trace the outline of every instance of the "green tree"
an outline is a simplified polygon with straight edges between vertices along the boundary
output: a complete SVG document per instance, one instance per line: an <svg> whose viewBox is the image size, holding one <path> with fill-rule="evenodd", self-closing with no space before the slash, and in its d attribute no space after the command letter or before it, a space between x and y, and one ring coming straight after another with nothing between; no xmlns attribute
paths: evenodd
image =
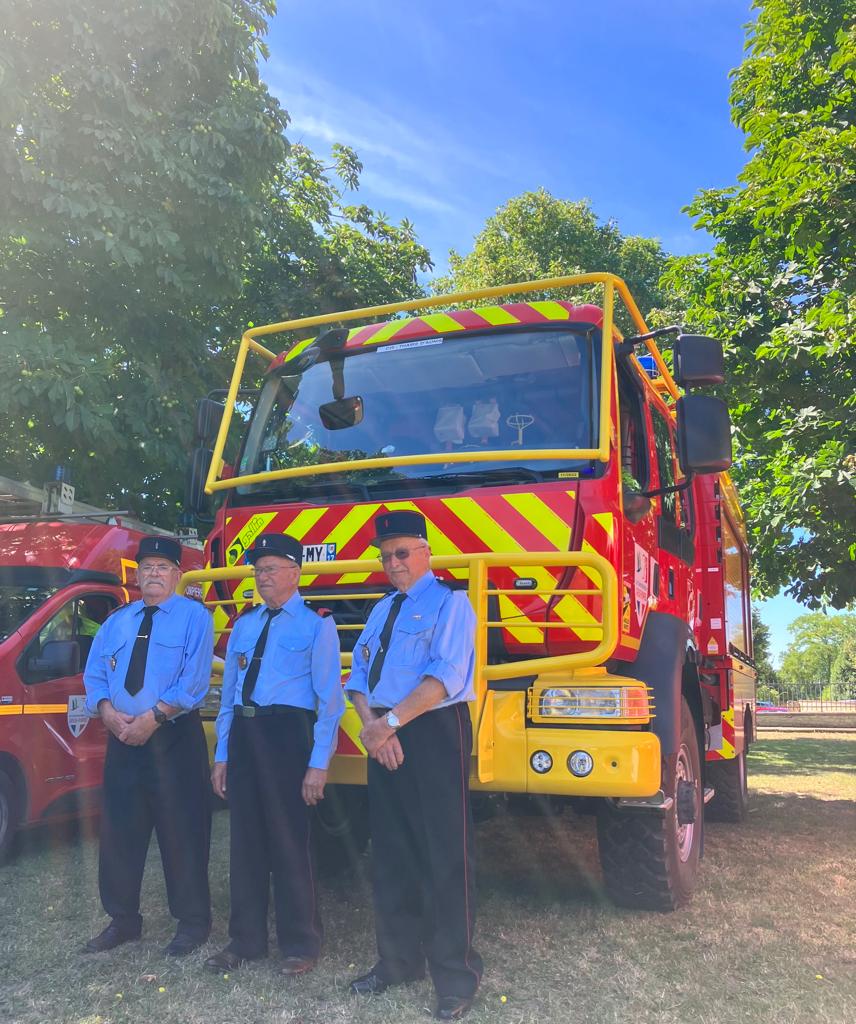
<svg viewBox="0 0 856 1024"><path fill-rule="evenodd" d="M845 638L832 666L832 694L834 699L856 699L856 628L853 633Z"/></svg>
<svg viewBox="0 0 856 1024"><path fill-rule="evenodd" d="M788 628L792 638L784 652L780 674L783 681L791 686L802 683L819 683L827 687L834 681L833 669L843 647L852 643L856 636L856 614L838 614L830 615L820 612L811 612L797 618Z"/></svg>
<svg viewBox="0 0 856 1024"><path fill-rule="evenodd" d="M569 274L602 271L613 273L624 279L644 316L664 305L668 297L658 283L666 264L667 256L656 239L623 235L614 221L600 223L587 200L574 201L555 198L544 187L511 199L490 218L475 240L472 252L463 256L452 250L449 255L449 274L433 282L434 292L465 290ZM567 293L575 301L600 301L601 291L599 287ZM619 324L625 331L633 330L619 303L617 309ZM548 297L555 298L559 295L553 291Z"/></svg>
<svg viewBox="0 0 856 1024"><path fill-rule="evenodd" d="M56 461L70 464L79 495L93 503L132 508L152 521L173 524L180 497L194 399L228 379L234 340L248 320L276 320L338 302L419 293L414 276L431 264L408 224L394 226L372 212L343 205L343 191L358 184L359 161L351 151L337 147L332 168L286 140L287 115L258 76L266 21L276 8L273 0L151 0L146 4L118 5L85 0L15 0L0 29L0 325L0 399L5 413L0 472L39 481Z"/></svg>
<svg viewBox="0 0 856 1024"><path fill-rule="evenodd" d="M770 629L761 619L757 611L752 610L752 627L753 651L756 668L758 674L757 679L759 687L764 686L770 688L776 688L779 682L777 674L770 659ZM771 697L762 697L761 699L774 699Z"/></svg>
<svg viewBox="0 0 856 1024"><path fill-rule="evenodd" d="M745 134L749 158L735 186L700 191L688 211L717 240L712 254L674 260L664 282L688 309L687 319L698 329L726 339L732 413L736 431L737 460L734 472L751 520L756 586L766 594L782 588L810 607L844 607L856 597L856 500L856 344L856 224L856 0L756 0L757 20L750 26L746 58L734 74L731 99L733 120Z"/></svg>

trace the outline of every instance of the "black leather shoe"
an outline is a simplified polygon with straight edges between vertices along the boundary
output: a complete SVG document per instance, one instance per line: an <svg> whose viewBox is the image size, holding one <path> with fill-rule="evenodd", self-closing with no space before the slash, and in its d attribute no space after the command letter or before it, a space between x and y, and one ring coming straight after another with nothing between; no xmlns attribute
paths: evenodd
<svg viewBox="0 0 856 1024"><path fill-rule="evenodd" d="M102 932L88 941L83 948L83 953L98 953L111 950L126 942L139 940L141 936L141 929L130 931L122 928L112 921Z"/></svg>
<svg viewBox="0 0 856 1024"><path fill-rule="evenodd" d="M170 942L163 950L164 955L172 957L180 957L188 955L203 945L207 938L197 937L179 931Z"/></svg>
<svg viewBox="0 0 856 1024"><path fill-rule="evenodd" d="M378 976L373 969L365 974L351 981L349 985L349 991L354 994L361 995L366 995L381 994L387 990L389 984Z"/></svg>
<svg viewBox="0 0 856 1024"><path fill-rule="evenodd" d="M436 1009L434 1015L434 1019L449 1021L458 1020L464 1016L472 1006L473 998L454 996L443 996L438 998Z"/></svg>
<svg viewBox="0 0 856 1024"><path fill-rule="evenodd" d="M207 958L204 963L204 968L208 971L215 973L226 973L235 970L248 961L242 957L228 949L225 949Z"/></svg>

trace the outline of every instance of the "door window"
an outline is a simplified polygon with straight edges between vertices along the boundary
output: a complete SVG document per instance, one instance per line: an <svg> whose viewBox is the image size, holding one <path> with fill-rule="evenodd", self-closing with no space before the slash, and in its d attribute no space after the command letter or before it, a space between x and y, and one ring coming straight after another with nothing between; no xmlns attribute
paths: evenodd
<svg viewBox="0 0 856 1024"><path fill-rule="evenodd" d="M18 664L18 669L22 679L27 685L54 680L70 673L58 666L68 652L67 644L76 644L79 655L79 671L83 671L95 636L100 626L118 603L113 596L105 594L92 594L77 597L65 603L43 627L26 649Z"/></svg>

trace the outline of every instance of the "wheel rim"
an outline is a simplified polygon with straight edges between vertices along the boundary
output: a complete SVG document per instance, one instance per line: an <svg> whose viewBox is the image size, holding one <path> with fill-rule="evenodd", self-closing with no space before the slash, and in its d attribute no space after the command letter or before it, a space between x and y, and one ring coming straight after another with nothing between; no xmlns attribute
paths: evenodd
<svg viewBox="0 0 856 1024"><path fill-rule="evenodd" d="M695 822L681 825L675 812L677 850L680 861L684 863L688 860L693 849ZM678 785L681 781L693 784L694 788L697 788L689 751L686 744L682 744L678 753L676 768L676 779L675 792L677 793Z"/></svg>

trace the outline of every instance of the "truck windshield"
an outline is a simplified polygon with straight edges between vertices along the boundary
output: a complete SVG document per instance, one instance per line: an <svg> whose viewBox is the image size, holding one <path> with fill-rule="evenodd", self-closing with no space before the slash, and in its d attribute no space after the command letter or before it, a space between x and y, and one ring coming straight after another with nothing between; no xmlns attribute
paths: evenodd
<svg viewBox="0 0 856 1024"><path fill-rule="evenodd" d="M489 450L586 449L597 446L599 351L599 330L575 327L488 332L460 338L436 338L357 350L334 364L324 358L297 374L286 365L266 382L251 420L239 467L240 475L374 457L391 458L390 467L347 471L318 477L306 476L241 486L237 493L252 499L267 491L287 501L325 494L325 500L335 500L337 488L380 497L441 487L447 489L500 479L539 479L589 466L589 460L513 460L499 456L497 460L445 463L445 453ZM344 396L362 399L362 421L333 431L324 426L318 407ZM438 459L430 465L393 464L398 457L431 453Z"/></svg>
<svg viewBox="0 0 856 1024"><path fill-rule="evenodd" d="M0 577L0 643L10 637L59 587L39 582L25 583L13 583Z"/></svg>

